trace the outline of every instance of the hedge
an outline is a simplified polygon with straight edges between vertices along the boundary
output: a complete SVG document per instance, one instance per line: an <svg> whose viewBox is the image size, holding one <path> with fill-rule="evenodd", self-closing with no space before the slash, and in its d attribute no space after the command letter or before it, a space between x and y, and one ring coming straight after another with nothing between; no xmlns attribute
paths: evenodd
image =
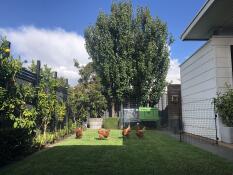
<svg viewBox="0 0 233 175"><path fill-rule="evenodd" d="M27 129L22 129L20 128L14 129L10 128L12 129L1 129L0 132L0 166L2 166L19 158L28 154L32 151L33 139L35 135L34 133L30 133Z"/></svg>
<svg viewBox="0 0 233 175"><path fill-rule="evenodd" d="M106 129L118 129L119 127L118 128L118 123L119 119L116 117L111 117L109 118L105 118L103 122L103 127Z"/></svg>

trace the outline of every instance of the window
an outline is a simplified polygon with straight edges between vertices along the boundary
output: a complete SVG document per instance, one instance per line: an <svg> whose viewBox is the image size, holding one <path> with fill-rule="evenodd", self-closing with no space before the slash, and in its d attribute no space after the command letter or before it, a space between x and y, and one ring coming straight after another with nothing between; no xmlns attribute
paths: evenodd
<svg viewBox="0 0 233 175"><path fill-rule="evenodd" d="M171 102L174 103L178 103L179 98L178 95L172 95L171 98Z"/></svg>

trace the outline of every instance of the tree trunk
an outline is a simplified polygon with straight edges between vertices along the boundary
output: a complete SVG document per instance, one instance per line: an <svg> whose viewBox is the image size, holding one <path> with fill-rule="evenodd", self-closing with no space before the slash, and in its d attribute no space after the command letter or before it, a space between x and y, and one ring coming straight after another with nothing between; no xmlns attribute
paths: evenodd
<svg viewBox="0 0 233 175"><path fill-rule="evenodd" d="M44 137L46 137L47 125L48 124L44 124L44 132L43 133Z"/></svg>
<svg viewBox="0 0 233 175"><path fill-rule="evenodd" d="M115 115L115 104L116 103L112 102L112 108L111 113L111 117L114 117Z"/></svg>

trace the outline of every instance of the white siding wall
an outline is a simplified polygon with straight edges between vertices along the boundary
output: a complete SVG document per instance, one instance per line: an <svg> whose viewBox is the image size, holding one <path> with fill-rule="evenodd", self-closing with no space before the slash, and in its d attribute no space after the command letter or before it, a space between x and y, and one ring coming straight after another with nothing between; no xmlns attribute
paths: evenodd
<svg viewBox="0 0 233 175"><path fill-rule="evenodd" d="M212 44L214 48L215 52L216 62L216 80L217 92L224 92L226 89L226 84L232 86L233 82L232 71L231 54L231 50L230 46L233 45L233 36L224 37L220 37L216 36L212 38ZM220 130L219 128L222 124L220 120L218 120L218 130ZM221 133L219 133L219 137L221 141Z"/></svg>
<svg viewBox="0 0 233 175"><path fill-rule="evenodd" d="M215 49L216 63L216 78L217 90L218 92L223 91L226 89L226 84L232 86L232 72L231 53L230 46L233 45L233 36L231 37L218 37L216 36L212 38L212 44Z"/></svg>
<svg viewBox="0 0 233 175"><path fill-rule="evenodd" d="M185 132L210 138L215 140L215 127L213 106L212 101L213 97L215 97L217 92L224 91L226 83L232 86L232 77L231 56L230 45L233 45L233 37L225 37L213 36L206 44L195 53L185 62L181 66L181 82L182 104L182 115L184 124L184 128ZM220 123L217 121L218 132ZM221 135L222 134L218 133L219 139L221 140Z"/></svg>
<svg viewBox="0 0 233 175"><path fill-rule="evenodd" d="M214 112L213 108L212 99L216 94L216 88L217 90L216 81L215 50L210 40L201 48L195 53L185 62L181 66L181 82L182 104L182 114L184 130L185 132L195 134L193 135L198 135L209 138L214 139L216 134L215 131Z"/></svg>

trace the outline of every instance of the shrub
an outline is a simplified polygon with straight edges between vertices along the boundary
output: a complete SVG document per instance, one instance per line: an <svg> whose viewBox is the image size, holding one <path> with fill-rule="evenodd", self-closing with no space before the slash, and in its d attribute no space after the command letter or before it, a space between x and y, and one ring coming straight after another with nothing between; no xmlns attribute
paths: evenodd
<svg viewBox="0 0 233 175"><path fill-rule="evenodd" d="M34 144L34 145L40 148L45 145L46 145L46 138L43 134L39 134L35 137Z"/></svg>
<svg viewBox="0 0 233 175"><path fill-rule="evenodd" d="M219 94L216 95L218 96L214 99L215 101L215 107L216 111L219 115L219 116L222 120L223 124L224 124L229 127L233 127L233 95L233 89L228 87L228 89L225 93Z"/></svg>
<svg viewBox="0 0 233 175"><path fill-rule="evenodd" d="M34 145L40 148L42 148L46 145L49 144L53 144L56 140L60 140L60 139L64 138L64 137L66 134L66 129L62 129L58 131L53 133L54 132L48 133L47 131L46 135L40 133L38 134L37 135L34 140Z"/></svg>
<svg viewBox="0 0 233 175"><path fill-rule="evenodd" d="M14 129L11 128L7 129L1 129L0 132L0 166L8 163L28 154L32 152L33 140L33 138L35 134L29 131L29 129L16 128Z"/></svg>
<svg viewBox="0 0 233 175"><path fill-rule="evenodd" d="M112 117L104 119L103 124L104 128L109 129L118 129L118 121L119 121L117 117Z"/></svg>

